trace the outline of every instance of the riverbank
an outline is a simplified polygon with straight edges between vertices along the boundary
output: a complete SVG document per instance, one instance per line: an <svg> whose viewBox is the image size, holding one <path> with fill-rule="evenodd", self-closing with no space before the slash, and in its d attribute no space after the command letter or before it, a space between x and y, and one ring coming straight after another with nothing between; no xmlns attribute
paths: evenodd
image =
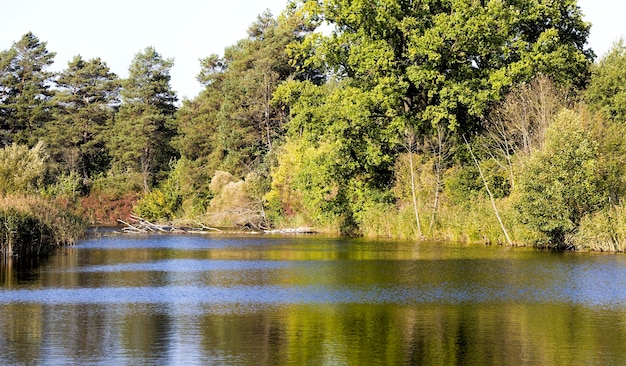
<svg viewBox="0 0 626 366"><path fill-rule="evenodd" d="M33 196L8 196L0 198L0 255L7 257L17 256L22 257L47 255L60 246L74 244L84 236L86 227L84 220L69 209L56 202Z"/></svg>

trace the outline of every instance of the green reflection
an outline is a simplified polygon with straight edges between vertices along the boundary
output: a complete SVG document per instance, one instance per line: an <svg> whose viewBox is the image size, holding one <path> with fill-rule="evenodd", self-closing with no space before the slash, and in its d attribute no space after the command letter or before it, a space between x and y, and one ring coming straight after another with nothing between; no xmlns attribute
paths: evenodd
<svg viewBox="0 0 626 366"><path fill-rule="evenodd" d="M178 303L173 299L149 299L140 305L114 298L110 305L83 303L68 305L22 302L0 303L0 364L74 364L97 363L124 364L190 364L319 365L329 364L372 365L432 364L443 365L519 365L626 364L626 309L622 307L578 303L566 300L540 301L510 301L500 298L434 303L336 303L298 304L280 302L270 305L255 303L229 304L194 302ZM331 289L390 287L419 289L423 286L458 289L479 288L494 291L504 288L511 292L532 288L541 293L569 286L582 293L594 288L593 278L571 276L572 272L593 267L603 271L623 270L625 262L619 256L556 255L528 250L438 243L374 242L370 241L304 238L290 240L267 238L265 242L238 246L213 245L208 237L207 248L184 250L184 242L172 247L121 249L114 242L91 249L73 248L59 253L37 266L20 270L9 264L2 267L1 290L86 289L99 296L99 290L114 287L131 291L135 288L174 286L278 286L287 287L316 285ZM239 265L260 260L285 263L279 266L198 271L105 271L88 271L95 266L141 263L159 263L178 259L234 261Z"/></svg>

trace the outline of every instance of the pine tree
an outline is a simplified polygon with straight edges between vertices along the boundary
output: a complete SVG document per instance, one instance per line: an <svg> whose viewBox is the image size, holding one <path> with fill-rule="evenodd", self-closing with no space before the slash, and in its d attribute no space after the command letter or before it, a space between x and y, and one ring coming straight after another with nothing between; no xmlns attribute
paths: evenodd
<svg viewBox="0 0 626 366"><path fill-rule="evenodd" d="M12 142L25 143L33 146L41 133L41 129L52 117L52 105L51 100L53 93L51 87L54 82L52 73L44 70L52 64L56 53L50 52L46 49L47 42L41 42L33 33L29 32L13 45L11 49L0 54L0 129L2 134L0 143L7 144Z"/></svg>
<svg viewBox="0 0 626 366"><path fill-rule="evenodd" d="M179 115L179 135L175 141L175 146L182 155L188 158L206 160L211 169L224 170L242 177L247 173L258 168L284 135L283 127L287 117L285 110L273 104L273 94L279 84L292 77L298 78L298 66L289 62L289 45L300 41L315 28L315 24L291 8L276 19L267 11L258 16L248 29L248 37L225 49L223 58L213 54L202 61L200 74L197 79L207 87L195 100L185 103Z"/></svg>
<svg viewBox="0 0 626 366"><path fill-rule="evenodd" d="M144 190L148 191L157 173L165 171L170 160L175 154L169 143L175 132L174 123L175 105L177 98L170 85L170 71L173 65L173 59L165 59L151 46L136 55L129 69L129 78L123 81L122 98L122 103L116 118L112 136L110 140L110 147L114 166L123 171L130 171L139 172L143 175Z"/></svg>
<svg viewBox="0 0 626 366"><path fill-rule="evenodd" d="M107 170L109 163L109 155L105 145L106 130L112 123L115 110L119 105L120 82L118 78L99 57L86 61L79 55L68 63L68 68L60 74L57 83L59 90L55 96L54 101L58 106L54 121L47 125L45 139L54 160L60 164L63 171L76 174L81 177L85 185L92 174Z"/></svg>

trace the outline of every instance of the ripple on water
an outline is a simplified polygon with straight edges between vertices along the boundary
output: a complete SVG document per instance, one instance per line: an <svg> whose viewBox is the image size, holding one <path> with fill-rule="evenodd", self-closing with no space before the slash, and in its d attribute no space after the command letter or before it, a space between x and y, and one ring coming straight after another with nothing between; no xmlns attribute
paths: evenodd
<svg viewBox="0 0 626 366"><path fill-rule="evenodd" d="M623 308L626 304L626 293L622 292L609 293L605 292L588 294L584 293L556 292L552 290L527 288L522 290L509 288L492 289L481 287L464 289L426 286L421 288L413 288L403 287L333 288L325 286L234 286L230 287L210 286L121 287L61 289L57 288L0 291L0 303L41 303L49 305L78 304L123 304L226 305L338 304L356 303L361 304L425 304L492 303L568 303L607 308Z"/></svg>

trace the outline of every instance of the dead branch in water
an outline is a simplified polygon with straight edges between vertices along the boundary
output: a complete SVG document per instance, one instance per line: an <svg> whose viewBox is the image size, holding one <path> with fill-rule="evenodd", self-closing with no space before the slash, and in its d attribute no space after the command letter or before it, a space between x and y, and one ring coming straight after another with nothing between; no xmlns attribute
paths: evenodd
<svg viewBox="0 0 626 366"><path fill-rule="evenodd" d="M192 232L215 231L221 232L221 230L203 225L199 225L198 227L180 227L170 224L165 225L153 223L139 216L131 215L128 222L118 219L117 221L125 226L121 231L125 233L187 233Z"/></svg>

